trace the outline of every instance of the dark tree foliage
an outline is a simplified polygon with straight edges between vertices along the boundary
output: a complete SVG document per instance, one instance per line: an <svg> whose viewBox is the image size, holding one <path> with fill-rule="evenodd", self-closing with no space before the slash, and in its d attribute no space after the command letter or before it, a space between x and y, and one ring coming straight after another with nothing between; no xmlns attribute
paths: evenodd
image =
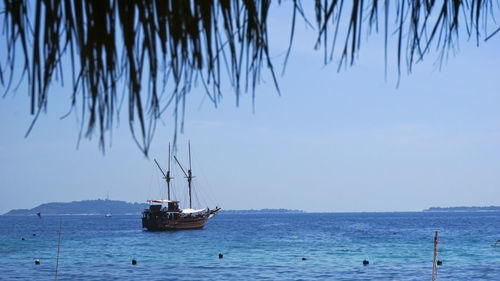
<svg viewBox="0 0 500 281"><path fill-rule="evenodd" d="M64 73L72 73L71 108L75 109L80 99L82 131L89 138L98 131L100 147L104 148L106 132L110 132L118 114L121 95L116 94L120 85L126 84L125 100L128 107L128 121L134 140L146 156L158 120L166 110L172 110L176 133L178 124L182 127L186 98L194 82L200 81L211 101L216 107L221 96L221 82L229 79L238 103L241 92L251 90L253 99L263 69L269 71L279 92L275 71L270 56L267 24L271 5L271 0L65 0L5 0L0 16L3 20L2 40L6 45L7 52L0 54L0 83L9 91L15 73L28 80L31 110L34 119L29 132L40 113L46 109L50 86L55 79L62 83ZM428 54L431 48L437 50L441 59L457 45L460 33L477 41L486 40L499 31L498 26L489 27L500 8L498 1L490 0L424 0L372 1L315 0L314 5L315 20L307 19L300 0L290 0L290 45L285 60L285 64L292 45L296 21L301 20L316 27L317 36L316 47L323 50L325 64L333 59L335 47L340 46L339 66L352 64L360 47L363 32L378 31L380 21L385 38L386 62L389 41L395 44L398 74L404 64L410 73L412 66Z"/></svg>

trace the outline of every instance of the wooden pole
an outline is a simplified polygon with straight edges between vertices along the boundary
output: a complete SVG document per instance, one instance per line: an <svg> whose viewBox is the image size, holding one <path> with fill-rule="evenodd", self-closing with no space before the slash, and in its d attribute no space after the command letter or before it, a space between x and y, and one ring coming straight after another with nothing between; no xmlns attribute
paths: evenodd
<svg viewBox="0 0 500 281"><path fill-rule="evenodd" d="M60 221L59 230L58 244L57 253L56 263L55 276L55 281L57 281L58 267L59 256L60 250L61 235L62 219L61 217Z"/></svg>
<svg viewBox="0 0 500 281"><path fill-rule="evenodd" d="M160 170L163 176L167 183L167 186L168 200L170 200L170 181L172 178L170 176L170 158L169 161L169 169L166 174L164 172L155 158L154 161ZM170 156L170 144L169 146L169 158Z"/></svg>
<svg viewBox="0 0 500 281"><path fill-rule="evenodd" d="M167 199L170 201L170 170L170 144L169 142L169 146L168 161L168 168L166 177L167 185L167 195L168 193Z"/></svg>
<svg viewBox="0 0 500 281"><path fill-rule="evenodd" d="M190 209L192 209L192 205L191 188L192 173L191 168L191 162L190 145L190 141L188 141L188 148L189 164L188 175L188 179L189 197L189 203Z"/></svg>
<svg viewBox="0 0 500 281"><path fill-rule="evenodd" d="M437 276L437 268L436 264L437 252L437 247L438 241L437 239L438 233L437 229L435 232L434 241L434 249L433 264L432 277L432 281L435 281Z"/></svg>
<svg viewBox="0 0 500 281"><path fill-rule="evenodd" d="M187 179L188 183L189 195L189 208L193 209L192 208L191 189L191 183L193 176L192 177L191 164L190 149L190 145L188 142L189 148L189 168L187 174L180 163L176 157L175 155L174 158L184 174Z"/></svg>

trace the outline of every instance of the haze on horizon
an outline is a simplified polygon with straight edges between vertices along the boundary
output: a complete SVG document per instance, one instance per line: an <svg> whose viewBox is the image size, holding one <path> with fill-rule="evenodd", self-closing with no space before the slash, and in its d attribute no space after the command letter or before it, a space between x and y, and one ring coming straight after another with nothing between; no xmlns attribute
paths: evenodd
<svg viewBox="0 0 500 281"><path fill-rule="evenodd" d="M336 61L323 67L323 57L312 45L314 34L299 24L291 55L284 76L278 78L281 96L277 94L270 77L257 88L254 114L251 93L243 95L239 108L235 106L235 97L230 88L225 88L223 100L217 109L210 104L201 85L191 93L186 110L184 132L178 135L177 154L180 161L187 164L187 141L191 140L195 181L202 207L218 205L225 209L283 208L310 211L417 211L433 206L479 206L500 205L500 94L498 84L500 57L500 36L496 36L476 48L475 43L462 41L455 56L450 56L440 70L435 61L436 55L431 55L415 66L412 75L403 74L398 88L394 62L389 61L388 82L384 77L383 45L380 36L364 39L356 64L337 73ZM164 167L167 162L168 144L173 138L171 116L164 116L165 124L159 125L147 160L138 149L128 131L126 112L122 112L120 125L112 131L112 147L107 147L104 155L99 151L97 137L90 141L83 139L76 150L80 123L75 113L60 121L70 108L70 97L67 91L54 83L50 94L47 114L42 114L30 135L23 138L31 122L26 79L16 92L10 91L0 102L0 213L19 208L32 208L43 203L105 198L135 202L164 196L164 185L153 161L155 157ZM280 14L270 21L272 53L277 67L281 67L288 42L289 21ZM175 166L175 187L180 197L184 196L185 186L183 177Z"/></svg>

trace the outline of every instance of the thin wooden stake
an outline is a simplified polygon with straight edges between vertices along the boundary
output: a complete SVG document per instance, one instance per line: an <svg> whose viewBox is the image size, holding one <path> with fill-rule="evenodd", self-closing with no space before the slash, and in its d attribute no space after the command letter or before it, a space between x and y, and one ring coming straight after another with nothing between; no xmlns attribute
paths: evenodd
<svg viewBox="0 0 500 281"><path fill-rule="evenodd" d="M437 241L438 232L437 229L435 232L434 243L434 251L433 264L432 277L432 281L435 281L437 277L437 268L436 264L437 250L438 239Z"/></svg>
<svg viewBox="0 0 500 281"><path fill-rule="evenodd" d="M55 281L57 281L58 267L59 256L60 250L61 233L62 221L62 217L60 220L59 233L58 242L57 255L56 262L55 277Z"/></svg>

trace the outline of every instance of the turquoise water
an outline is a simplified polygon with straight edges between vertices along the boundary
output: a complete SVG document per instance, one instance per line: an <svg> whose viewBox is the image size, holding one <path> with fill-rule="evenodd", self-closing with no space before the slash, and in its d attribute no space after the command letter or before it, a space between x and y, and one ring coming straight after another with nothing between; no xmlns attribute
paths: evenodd
<svg viewBox="0 0 500 281"><path fill-rule="evenodd" d="M220 214L210 220L202 230L167 232L143 232L139 215L105 217L101 216L44 216L42 220L34 216L0 216L0 280L54 280L57 250L59 222L62 217L62 231L58 280L305 280L431 280L434 230L439 230L438 258L444 262L438 269L437 280L500 280L500 247L491 247L500 237L500 212L485 213L309 213L287 214ZM371 263L367 266L361 265L364 258ZM225 255L222 259L217 258L220 251ZM137 265L130 264L132 259L137 259ZM35 265L34 259L40 259L40 265Z"/></svg>

